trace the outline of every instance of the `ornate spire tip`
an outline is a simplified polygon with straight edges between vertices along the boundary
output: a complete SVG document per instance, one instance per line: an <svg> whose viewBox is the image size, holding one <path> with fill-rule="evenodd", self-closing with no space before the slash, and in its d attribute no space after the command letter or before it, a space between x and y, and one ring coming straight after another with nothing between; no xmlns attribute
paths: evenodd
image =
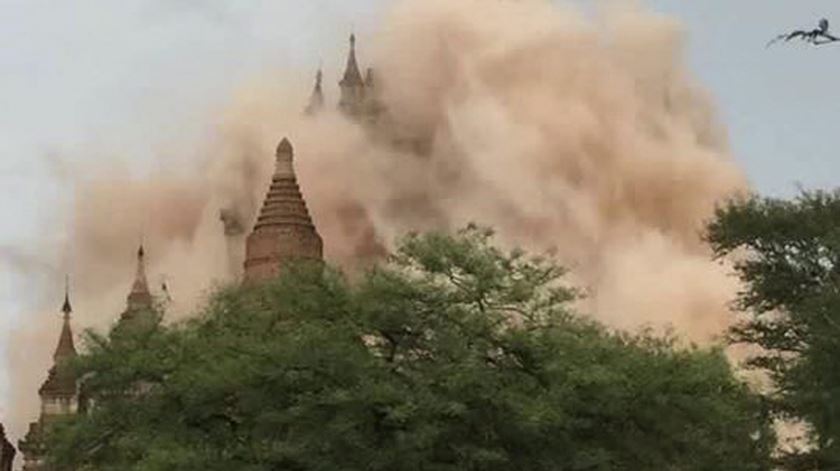
<svg viewBox="0 0 840 471"><path fill-rule="evenodd" d="M70 313L72 313L72 307L69 298L69 276L65 276L65 296L63 305L61 310L64 314L66 319L69 317Z"/></svg>
<svg viewBox="0 0 840 471"><path fill-rule="evenodd" d="M277 156L290 156L294 153L292 145L288 138L284 138L279 144L276 152Z"/></svg>

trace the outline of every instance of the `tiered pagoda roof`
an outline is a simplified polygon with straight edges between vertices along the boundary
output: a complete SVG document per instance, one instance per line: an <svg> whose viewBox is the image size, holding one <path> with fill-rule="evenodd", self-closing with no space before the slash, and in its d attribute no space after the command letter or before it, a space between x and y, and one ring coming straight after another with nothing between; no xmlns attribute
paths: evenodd
<svg viewBox="0 0 840 471"><path fill-rule="evenodd" d="M322 241L311 218L305 201L299 187L293 166L294 150L289 140L284 138L278 146L276 153L276 164L271 183L252 233L248 237L246 248L245 275L248 280L261 280L275 276L284 263L293 259L322 259Z"/></svg>

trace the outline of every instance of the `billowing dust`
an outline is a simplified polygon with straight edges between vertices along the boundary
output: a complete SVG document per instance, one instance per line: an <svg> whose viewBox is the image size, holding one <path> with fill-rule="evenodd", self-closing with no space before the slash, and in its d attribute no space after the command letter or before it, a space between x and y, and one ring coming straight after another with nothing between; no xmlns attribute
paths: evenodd
<svg viewBox="0 0 840 471"><path fill-rule="evenodd" d="M134 271L134 254L141 237L146 245L151 286L167 283L173 299L168 316L185 316L215 284L239 276L243 241L267 188L275 144L285 135L296 145L295 163L303 192L331 261L351 267L378 256L405 230L450 229L474 222L495 227L502 242L555 253L572 271L572 280L590 293L580 308L615 327L669 326L688 339L704 342L721 333L731 318L726 306L736 289L725 268L712 261L698 237L716 202L746 188L745 178L734 164L710 101L685 69L681 28L671 20L630 7L603 10L590 19L574 8L537 0L408 0L398 3L378 32L358 44L361 62L375 65L380 97L389 112L373 130L343 117L336 111L337 88L326 82L327 108L314 118L302 115L311 83L278 90L276 77L264 77L235 94L212 143L195 144L203 158L189 171L137 179L103 169L78 168L74 173L75 198L68 221L72 226L68 252L53 264L73 273L76 330L110 325L123 307ZM56 316L31 316L40 320L13 334L9 357L14 383L8 424L13 436L21 436L26 423L37 416L37 388L45 376L60 327ZM43 292L50 309L60 306L60 277Z"/></svg>

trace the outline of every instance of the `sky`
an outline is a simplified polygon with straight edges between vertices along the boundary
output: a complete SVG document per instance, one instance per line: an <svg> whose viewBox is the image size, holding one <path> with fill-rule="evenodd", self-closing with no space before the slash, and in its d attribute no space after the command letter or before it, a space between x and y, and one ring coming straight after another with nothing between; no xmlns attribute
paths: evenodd
<svg viewBox="0 0 840 471"><path fill-rule="evenodd" d="M173 164L190 157L189 143L202 139L213 125L213 111L222 108L236 87L258 75L272 74L309 88L312 71L323 61L326 77L337 77L350 30L360 33L360 49L391 0L105 0L56 2L52 0L0 0L0 195L0 312L0 359L4 332L24 318L36 301L29 296L40 277L62 276L16 250L38 239L63 240L67 233L61 212L73 193L63 176L69 162L119 157L137 171L164 172L165 168L147 168L163 147L169 150ZM840 5L834 0L639 0L653 10L675 16L685 27L688 66L713 96L729 135L734 155L757 192L788 197L800 189L836 187L840 166L835 150L840 142L840 101L831 98L840 77L840 44L814 48L795 43L766 49L765 44L772 36L796 28L812 28L821 17L836 18L840 32ZM4 397L8 381L0 364L0 398ZM590 7L592 0L570 0Z"/></svg>

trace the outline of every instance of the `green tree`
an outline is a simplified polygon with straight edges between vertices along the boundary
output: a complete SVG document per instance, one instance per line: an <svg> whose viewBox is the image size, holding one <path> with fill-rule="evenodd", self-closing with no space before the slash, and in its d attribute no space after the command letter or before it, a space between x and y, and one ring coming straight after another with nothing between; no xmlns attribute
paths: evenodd
<svg viewBox="0 0 840 471"><path fill-rule="evenodd" d="M803 420L809 425L812 442L807 452L801 451L790 457L789 467L804 469L840 469L840 337L840 193L813 192L803 194L792 200L753 197L733 202L719 210L707 236L718 257L731 257L744 287L737 301L738 307L749 315L731 331L732 341L760 346L760 350L747 364L769 374L775 386L768 396L776 414L785 419Z"/></svg>
<svg viewBox="0 0 840 471"><path fill-rule="evenodd" d="M436 233L407 236L390 260L352 281L330 267L297 266L268 284L221 290L194 320L174 326L148 325L108 338L90 336L89 352L79 360L87 395L95 402L89 413L59 427L51 439L54 464L94 470L386 470L390 471L537 470L766 470L773 439L755 396L735 378L720 349L677 348L670 339L616 334L571 312L569 305L576 294L562 284L563 270L548 259L532 257L519 250L505 252L491 245L491 232L471 227L453 236Z"/></svg>

